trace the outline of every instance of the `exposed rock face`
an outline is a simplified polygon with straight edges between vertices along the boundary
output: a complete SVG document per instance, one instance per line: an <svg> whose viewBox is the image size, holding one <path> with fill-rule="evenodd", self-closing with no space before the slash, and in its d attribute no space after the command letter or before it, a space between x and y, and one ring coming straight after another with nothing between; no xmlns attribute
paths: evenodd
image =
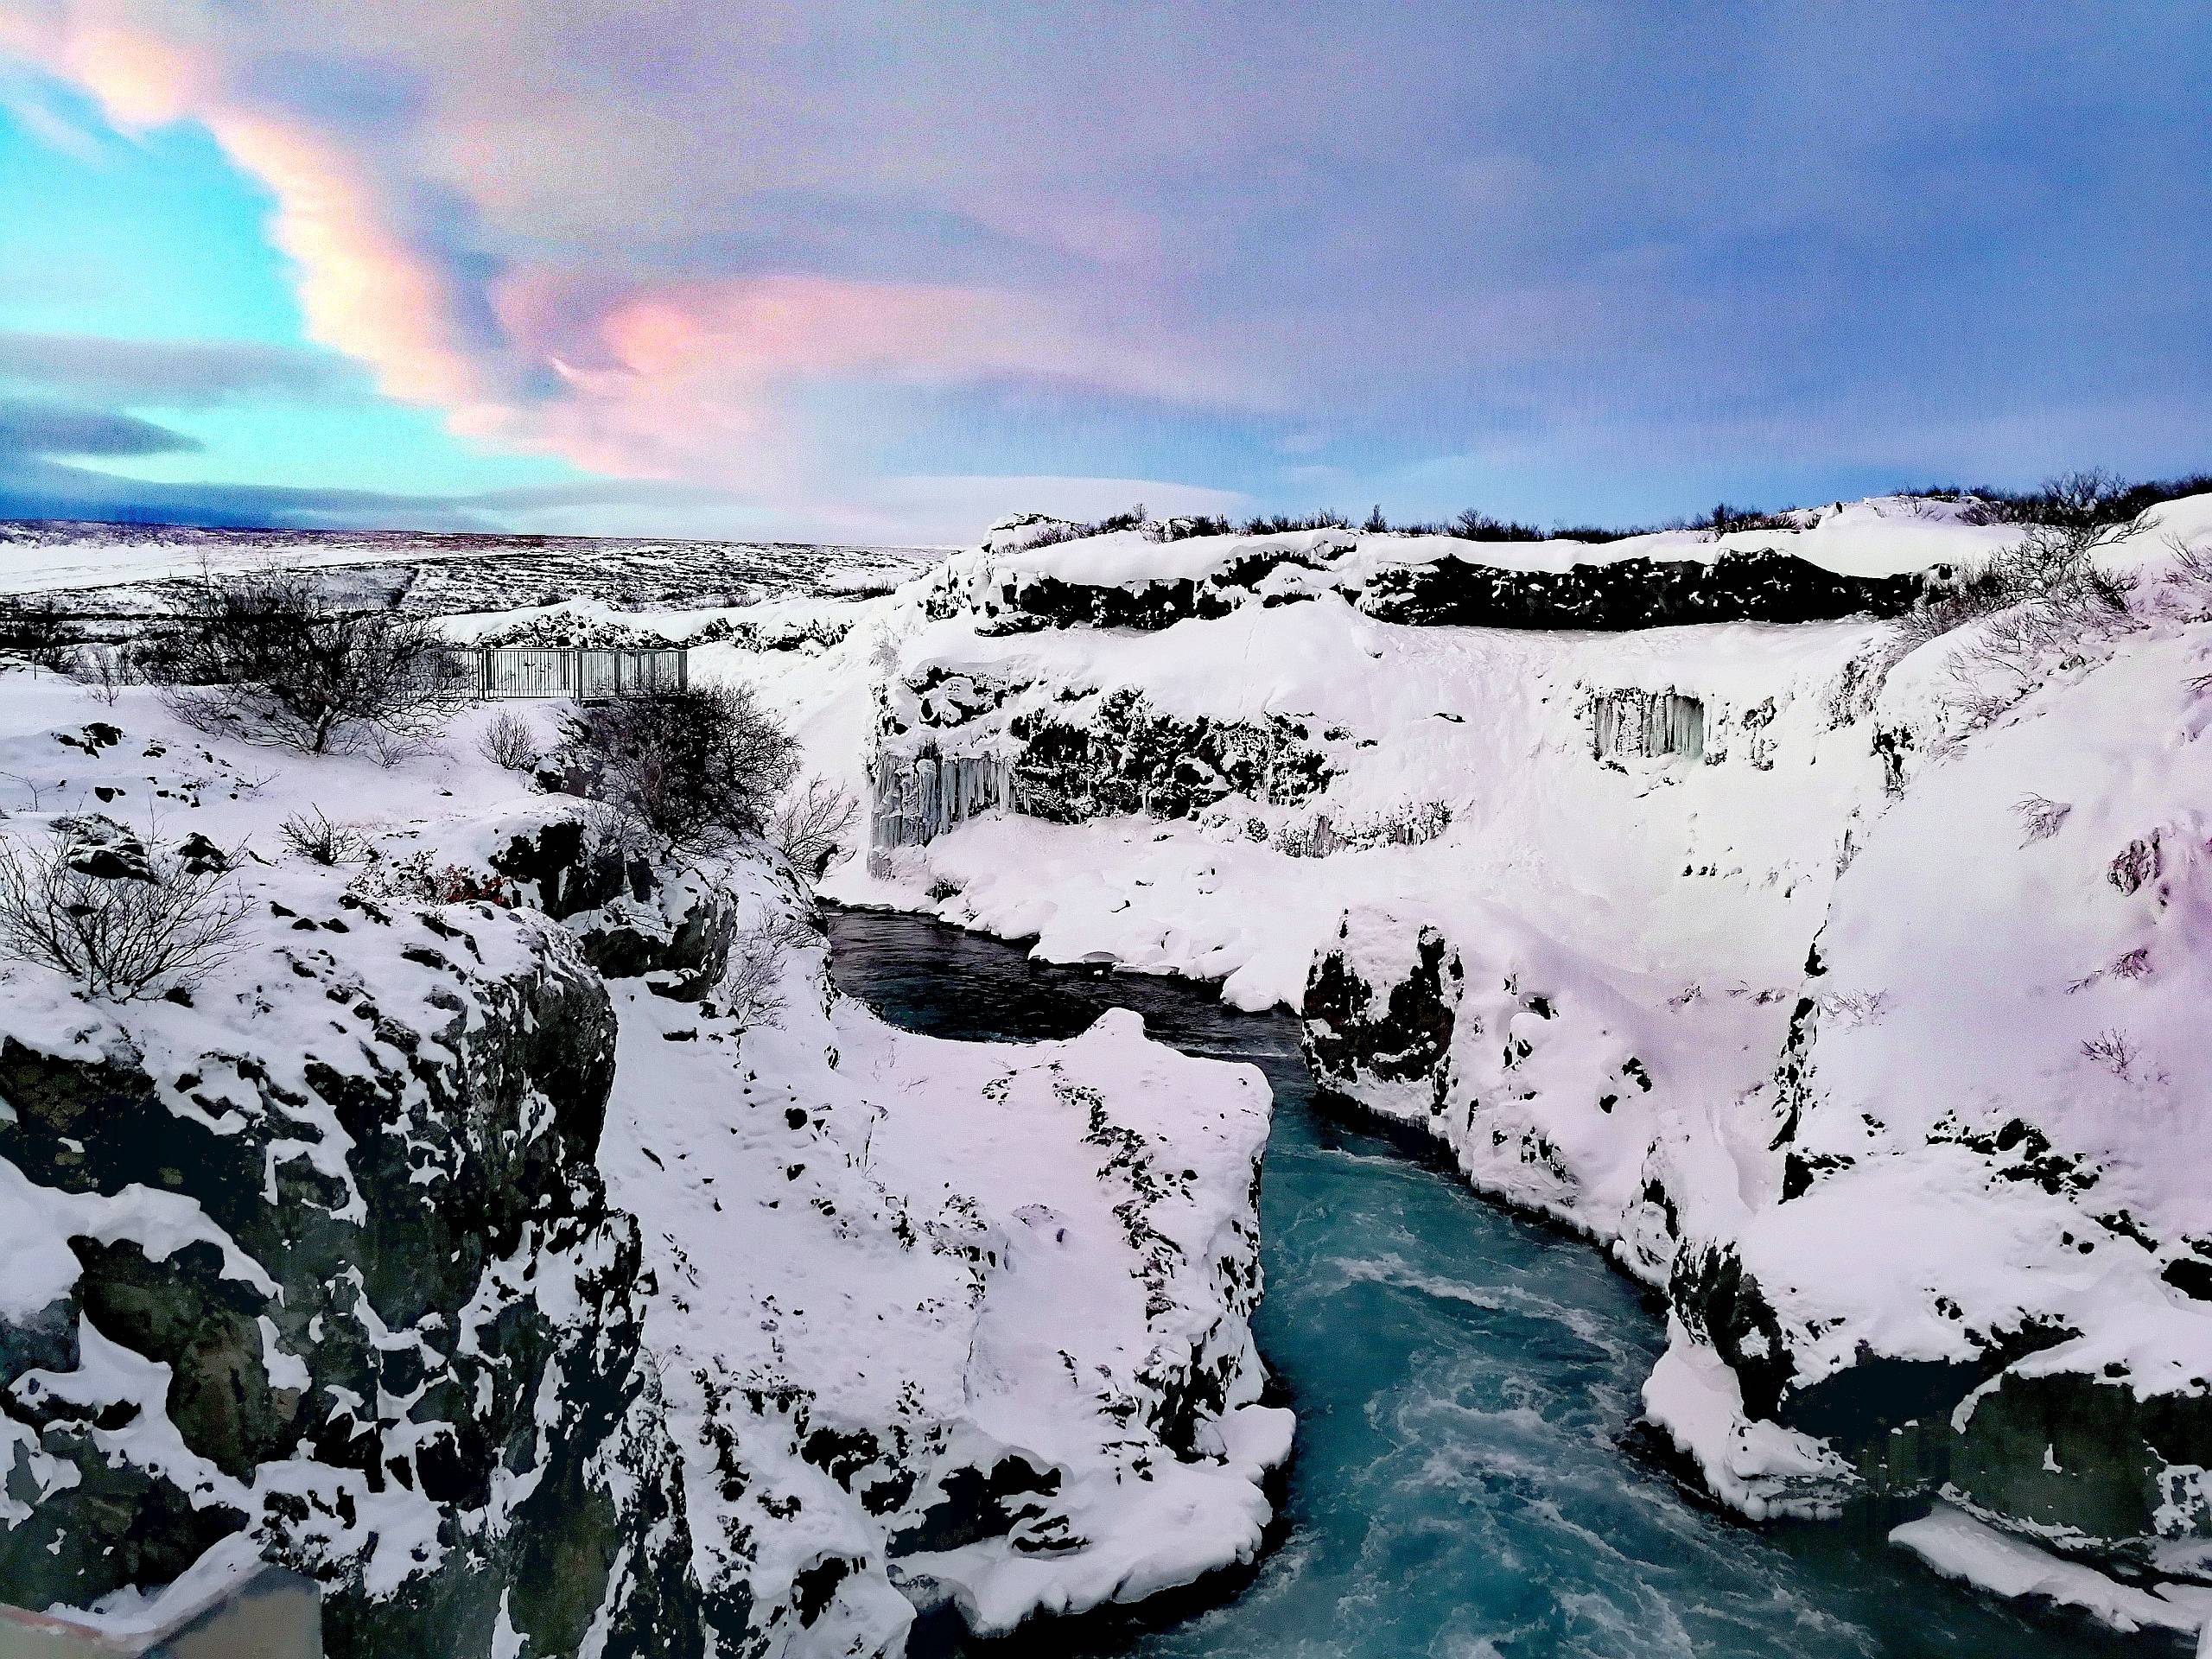
<svg viewBox="0 0 2212 1659"><path fill-rule="evenodd" d="M1766 552L1724 555L1710 563L1629 558L1602 565L1579 564L1559 573L1500 570L1462 557L1382 571L1356 602L1373 616L1395 622L1500 627L1629 629L1720 621L1802 622L1854 615L1891 616L1907 610L1925 589L1918 575L1876 578L1842 576L1792 555Z"/></svg>
<svg viewBox="0 0 2212 1659"><path fill-rule="evenodd" d="M1316 954L1303 1004L1304 1046L1318 1082L1330 1092L1438 1137L1476 1185L1612 1243L1624 1266L1648 1281L1664 1283L1678 1238L1676 1147L1664 1056L1673 1045L1605 983L1602 971L1498 914L1480 936L1461 925L1454 940L1436 923L1393 912L1359 909L1344 915L1336 941Z"/></svg>
<svg viewBox="0 0 2212 1659"><path fill-rule="evenodd" d="M1440 1115L1464 968L1440 931L1424 925L1414 937L1414 959L1403 975L1378 986L1367 976L1367 963L1355 963L1348 949L1325 950L1315 961L1302 1009L1304 1048L1317 1082L1336 1093L1370 1100L1380 1090L1399 1091L1405 1084L1426 1094L1428 1116ZM1351 924L1348 917L1338 937L1348 941Z"/></svg>
<svg viewBox="0 0 2212 1659"><path fill-rule="evenodd" d="M21 1018L0 1045L0 1159L41 1181L17 1198L73 1259L50 1262L60 1294L28 1320L10 1322L4 1409L16 1446L10 1529L0 1534L0 1581L13 1601L82 1605L121 1586L172 1578L218 1535L251 1526L268 1554L324 1580L334 1653L485 1652L501 1617L546 1653L573 1651L594 1618L639 1630L696 1616L676 1554L642 1550L647 1513L669 1503L670 1447L645 1405L653 1382L635 1340L639 1316L636 1225L608 1205L594 1160L613 1064L614 1021L604 988L563 932L537 916L478 905L407 912L330 890L265 901L251 968L185 1008L93 1017L73 1031Z"/></svg>
<svg viewBox="0 0 2212 1659"><path fill-rule="evenodd" d="M1769 549L1671 559L1631 556L1549 571L1488 563L1478 544L1444 543L1446 553L1395 554L1388 538L1325 531L1250 538L1211 537L1178 544L1160 561L1186 566L1190 574L1168 575L1128 570L1073 575L1054 567L1052 549L991 548L999 559L950 567L935 579L925 597L929 614L943 619L969 614L987 633L1074 627L1157 630L1186 620L1218 619L1243 606L1292 604L1331 593L1381 620L1419 626L1467 626L1526 629L1634 629L1704 622L1795 622L1903 613L1926 590L1921 575L1862 578L1840 575L1797 556Z"/></svg>
<svg viewBox="0 0 2212 1659"><path fill-rule="evenodd" d="M923 844L968 817L1001 804L1027 817L1068 823L1120 812L1185 819L1232 798L1283 804L1306 800L1325 787L1335 770L1323 740L1306 722L1281 715L1258 722L1163 715L1136 690L988 681L933 669L886 690L878 720L874 845L888 848Z"/></svg>

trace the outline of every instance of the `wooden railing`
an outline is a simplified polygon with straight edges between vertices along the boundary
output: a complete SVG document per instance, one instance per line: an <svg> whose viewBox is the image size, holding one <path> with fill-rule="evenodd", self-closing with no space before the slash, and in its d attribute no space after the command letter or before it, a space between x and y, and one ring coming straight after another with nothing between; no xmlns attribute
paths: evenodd
<svg viewBox="0 0 2212 1659"><path fill-rule="evenodd" d="M458 648L451 654L457 667L468 677L479 699L563 697L588 701L683 690L688 685L688 651L684 648L502 647L479 649Z"/></svg>

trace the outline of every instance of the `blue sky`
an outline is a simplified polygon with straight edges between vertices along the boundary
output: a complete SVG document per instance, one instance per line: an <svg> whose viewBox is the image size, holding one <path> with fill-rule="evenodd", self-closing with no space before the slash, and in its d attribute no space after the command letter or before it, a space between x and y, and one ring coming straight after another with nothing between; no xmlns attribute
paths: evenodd
<svg viewBox="0 0 2212 1659"><path fill-rule="evenodd" d="M1542 523L1662 519L1728 501L1777 506L1942 480L2020 485L2072 466L2163 475L2212 467L2212 17L2202 5L997 5L748 4L300 0L270 10L207 0L0 0L0 513L953 540L1014 511L1385 509L1439 518L1469 505Z"/></svg>

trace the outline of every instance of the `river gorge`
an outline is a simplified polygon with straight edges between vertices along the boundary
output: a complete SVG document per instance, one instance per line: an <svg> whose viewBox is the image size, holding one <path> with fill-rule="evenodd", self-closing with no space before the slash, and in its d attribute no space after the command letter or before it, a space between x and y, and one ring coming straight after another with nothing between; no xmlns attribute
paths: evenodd
<svg viewBox="0 0 2212 1659"><path fill-rule="evenodd" d="M1275 1388L1299 1414L1297 1442L1270 1548L1255 1571L1188 1597L1173 1611L1044 1625L979 1648L938 1630L938 1653L1136 1655L1159 1659L1429 1655L1732 1656L2117 1656L2143 1648L2076 1617L2033 1617L1940 1580L1885 1542L1873 1521L1752 1526L1716 1510L1669 1475L1661 1440L1639 1427L1638 1389L1666 1344L1662 1310L1587 1242L1482 1200L1433 1155L1317 1096L1288 1014L1240 1014L1185 981L1058 969L1031 961L1021 947L909 915L838 909L830 916L835 982L896 1025L963 1040L1026 1041L1069 1037L1112 1006L1136 1009L1151 1035L1190 1053L1258 1065L1275 1095L1261 1198L1266 1292L1254 1325Z"/></svg>

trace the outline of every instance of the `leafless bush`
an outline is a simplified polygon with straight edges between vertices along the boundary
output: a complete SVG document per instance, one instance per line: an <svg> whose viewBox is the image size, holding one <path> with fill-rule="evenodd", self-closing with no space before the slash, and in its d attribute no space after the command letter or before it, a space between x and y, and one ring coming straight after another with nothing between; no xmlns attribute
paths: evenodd
<svg viewBox="0 0 2212 1659"><path fill-rule="evenodd" d="M801 922L781 915L765 920L741 934L734 943L715 995L732 1017L746 1027L776 1023L787 1004L780 988L791 947L812 941L815 936Z"/></svg>
<svg viewBox="0 0 2212 1659"><path fill-rule="evenodd" d="M429 621L393 612L344 610L308 571L278 569L251 575L225 578L208 575L186 586L178 613L154 642L148 660L175 712L197 728L312 753L368 752L388 762L426 742L468 694L468 677Z"/></svg>
<svg viewBox="0 0 2212 1659"><path fill-rule="evenodd" d="M2107 863L2107 880L2122 893L2131 895L2164 874L2164 836L2155 830L2150 835L2133 840Z"/></svg>
<svg viewBox="0 0 2212 1659"><path fill-rule="evenodd" d="M2140 533L2141 523L2083 524L2027 524L2019 540L1924 600L1898 620L1908 646L1920 645L1981 619L2024 606L2037 613L2022 625L2030 631L2054 634L2107 625L2125 616L2130 584L2126 578L2101 569L2097 556Z"/></svg>
<svg viewBox="0 0 2212 1659"><path fill-rule="evenodd" d="M1149 522L1146 506L1140 502L1130 510L1086 524L1059 523L1049 525L1033 538L1027 545L1036 548L1123 531L1143 529Z"/></svg>
<svg viewBox="0 0 2212 1659"><path fill-rule="evenodd" d="M790 785L797 768L794 742L745 686L714 684L579 707L564 717L560 749L563 788L617 808L683 852L713 853L767 830L774 804Z"/></svg>
<svg viewBox="0 0 2212 1659"><path fill-rule="evenodd" d="M324 866L367 862L376 855L368 835L359 826L331 820L317 807L282 821L279 834L291 851Z"/></svg>
<svg viewBox="0 0 2212 1659"><path fill-rule="evenodd" d="M75 649L64 664L64 671L76 683L85 686L108 706L114 707L124 686L132 681L131 665L126 656L116 646L103 645L86 645Z"/></svg>
<svg viewBox="0 0 2212 1659"><path fill-rule="evenodd" d="M53 669L66 666L76 642L74 622L68 609L51 595L10 596L0 600L0 650L18 655L39 666Z"/></svg>
<svg viewBox="0 0 2212 1659"><path fill-rule="evenodd" d="M486 726L479 739L479 749L485 758L505 770L526 772L535 769L542 747L537 730L529 721L510 710L501 710Z"/></svg>
<svg viewBox="0 0 2212 1659"><path fill-rule="evenodd" d="M2177 535L2170 535L2164 538L2166 544L2175 556L2176 574L2199 586L2212 587L2212 541L2200 545L2192 544Z"/></svg>
<svg viewBox="0 0 2212 1659"><path fill-rule="evenodd" d="M2133 624L2129 604L2132 580L2101 568L2101 554L2141 532L2141 523L2082 524L2031 524L2018 542L1946 590L1928 598L1899 621L1904 650L1974 622L1980 626L1952 659L1949 672L1959 690L1955 702L1971 729L1993 722L2043 683L2054 665L2081 658L2084 651Z"/></svg>
<svg viewBox="0 0 2212 1659"><path fill-rule="evenodd" d="M2122 1080L2132 1080L2140 1059L2139 1053L2125 1032L2112 1028L2081 1043L2081 1051L2084 1057L2101 1065Z"/></svg>
<svg viewBox="0 0 2212 1659"><path fill-rule="evenodd" d="M121 1001L163 992L185 990L203 972L227 957L249 905L226 886L236 856L195 835L174 846L150 845L113 821L93 815L55 820L43 845L0 842L0 946L16 957L58 969L97 996Z"/></svg>
<svg viewBox="0 0 2212 1659"><path fill-rule="evenodd" d="M2133 516L2133 511L2126 503L2136 488L2103 467L2089 467L2065 473L2047 480L2040 489L2022 496L2002 498L2002 506L2018 521L2059 527L2086 528Z"/></svg>
<svg viewBox="0 0 2212 1659"><path fill-rule="evenodd" d="M767 837L795 868L810 878L820 878L859 815L855 797L822 777L815 776L782 798L771 820Z"/></svg>
<svg viewBox="0 0 2212 1659"><path fill-rule="evenodd" d="M2024 845L2044 840L2056 834L2072 810L2071 803L2055 802L2036 794L2029 794L2016 802L2013 809L2022 820L2024 837Z"/></svg>
<svg viewBox="0 0 2212 1659"><path fill-rule="evenodd" d="M1847 1029L1876 1022L1889 1010L1889 998L1886 991L1875 990L1865 992L1834 992L1821 998L1819 1005L1823 1014L1835 1021L1840 1029Z"/></svg>

